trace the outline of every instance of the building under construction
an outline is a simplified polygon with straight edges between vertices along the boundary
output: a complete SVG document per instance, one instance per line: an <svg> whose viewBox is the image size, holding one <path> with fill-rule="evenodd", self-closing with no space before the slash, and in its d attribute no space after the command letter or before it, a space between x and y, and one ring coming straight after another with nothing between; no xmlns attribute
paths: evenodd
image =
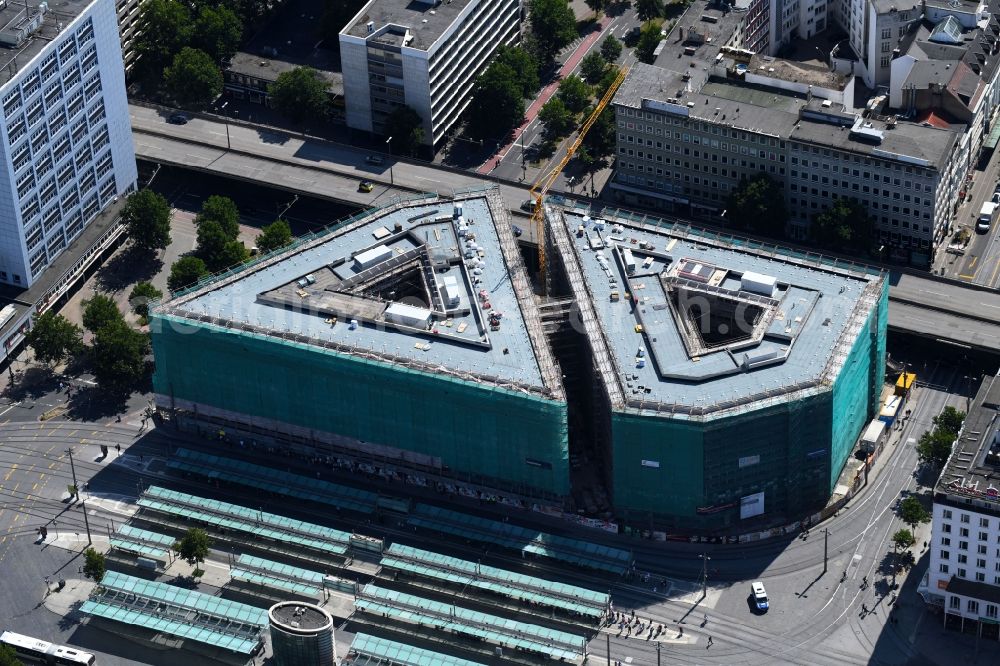
<svg viewBox="0 0 1000 666"><path fill-rule="evenodd" d="M793 516L823 504L878 400L884 362L888 291L882 276L808 257L788 257L758 243L739 242L604 211L600 216L552 204L545 206L547 299L539 299L532 291L504 204L495 189L446 200L429 198L397 204L364 215L171 298L151 311L157 402L184 426L309 447L564 503L594 515L607 512L634 526L697 531L728 527L755 516Z"/></svg>

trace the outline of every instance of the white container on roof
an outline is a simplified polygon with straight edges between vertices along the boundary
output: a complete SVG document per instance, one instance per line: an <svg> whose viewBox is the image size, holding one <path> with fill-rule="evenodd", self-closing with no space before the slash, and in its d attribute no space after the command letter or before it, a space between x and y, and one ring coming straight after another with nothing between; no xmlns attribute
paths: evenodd
<svg viewBox="0 0 1000 666"><path fill-rule="evenodd" d="M443 281L445 301L449 307L456 307L460 304L461 296L456 276L445 276Z"/></svg>
<svg viewBox="0 0 1000 666"><path fill-rule="evenodd" d="M425 330L429 328L432 314L430 310L400 303L391 303L385 311L385 317L387 321L401 325Z"/></svg>
<svg viewBox="0 0 1000 666"><path fill-rule="evenodd" d="M773 298L777 290L777 280L775 277L748 271L743 273L741 280L741 290L762 295Z"/></svg>
<svg viewBox="0 0 1000 666"><path fill-rule="evenodd" d="M371 248L355 255L354 260L354 264L355 270L361 271L388 260L392 257L392 249L383 244Z"/></svg>

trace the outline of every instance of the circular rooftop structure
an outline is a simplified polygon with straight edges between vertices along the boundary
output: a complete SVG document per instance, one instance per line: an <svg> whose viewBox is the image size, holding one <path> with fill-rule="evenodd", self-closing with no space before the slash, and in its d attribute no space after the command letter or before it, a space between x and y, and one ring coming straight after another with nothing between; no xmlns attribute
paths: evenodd
<svg viewBox="0 0 1000 666"><path fill-rule="evenodd" d="M274 661L277 666L329 666L334 663L333 618L328 612L316 605L297 601L277 602L268 612Z"/></svg>

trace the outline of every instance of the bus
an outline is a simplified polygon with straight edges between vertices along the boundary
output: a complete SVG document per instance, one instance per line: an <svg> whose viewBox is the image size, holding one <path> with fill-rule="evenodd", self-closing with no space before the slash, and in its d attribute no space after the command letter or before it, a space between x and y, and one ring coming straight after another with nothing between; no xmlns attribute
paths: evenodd
<svg viewBox="0 0 1000 666"><path fill-rule="evenodd" d="M0 636L0 643L13 649L18 657L46 664L73 666L83 665L94 666L97 660L94 655L71 648L58 645L9 631L4 631Z"/></svg>

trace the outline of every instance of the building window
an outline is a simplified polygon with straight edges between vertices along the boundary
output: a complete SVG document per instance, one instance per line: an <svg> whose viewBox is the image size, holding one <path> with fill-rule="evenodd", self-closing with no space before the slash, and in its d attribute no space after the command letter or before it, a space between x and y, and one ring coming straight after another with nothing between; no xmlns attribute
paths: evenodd
<svg viewBox="0 0 1000 666"><path fill-rule="evenodd" d="M968 528L960 528L960 536L966 538L969 536L969 532Z"/></svg>
<svg viewBox="0 0 1000 666"><path fill-rule="evenodd" d="M880 66L883 68L889 67L891 59L890 56L883 56L880 60Z"/></svg>
<svg viewBox="0 0 1000 666"><path fill-rule="evenodd" d="M941 564L940 563L939 568L940 573L947 574L949 570L949 568L947 564Z"/></svg>
<svg viewBox="0 0 1000 666"><path fill-rule="evenodd" d="M942 531L945 533L951 533L951 525L947 523L943 523L942 526ZM998 537L998 543L1000 543L1000 537Z"/></svg>
<svg viewBox="0 0 1000 666"><path fill-rule="evenodd" d="M980 519L979 526L983 528L989 528L989 519L985 517L981 517Z"/></svg>
<svg viewBox="0 0 1000 666"><path fill-rule="evenodd" d="M949 599L949 607L952 609L960 609L960 601L959 597L955 596L951 596Z"/></svg>
<svg viewBox="0 0 1000 666"><path fill-rule="evenodd" d="M997 619L998 615L998 610L997 605L993 604L986 604L986 617Z"/></svg>
<svg viewBox="0 0 1000 666"><path fill-rule="evenodd" d="M985 582L985 573L979 572L978 571L975 575L975 580L978 582Z"/></svg>
<svg viewBox="0 0 1000 666"><path fill-rule="evenodd" d="M939 555L941 560L946 560L950 559L950 552L946 550L940 550L940 551Z"/></svg>
<svg viewBox="0 0 1000 666"><path fill-rule="evenodd" d="M961 578L967 578L967 574L965 569L963 568L958 568L957 571L957 576Z"/></svg>
<svg viewBox="0 0 1000 666"><path fill-rule="evenodd" d="M970 518L969 514L964 514L963 512L960 517L960 522L966 524L970 523Z"/></svg>
<svg viewBox="0 0 1000 666"><path fill-rule="evenodd" d="M967 602L966 608L967 612L972 613L978 614L979 610L979 603L977 600L969 599Z"/></svg>
<svg viewBox="0 0 1000 666"><path fill-rule="evenodd" d="M941 545L946 546L950 546L950 538L948 537L941 537Z"/></svg>

